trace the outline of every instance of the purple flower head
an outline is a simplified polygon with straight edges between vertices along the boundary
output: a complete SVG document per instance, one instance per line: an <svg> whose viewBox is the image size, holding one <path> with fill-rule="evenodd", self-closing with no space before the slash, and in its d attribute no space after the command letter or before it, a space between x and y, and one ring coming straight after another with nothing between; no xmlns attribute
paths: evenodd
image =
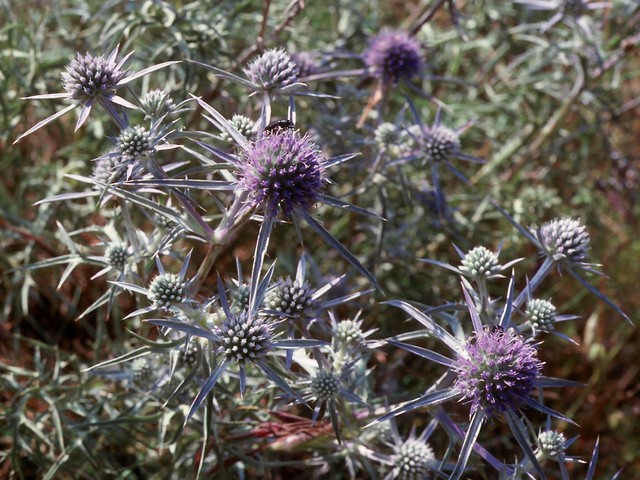
<svg viewBox="0 0 640 480"><path fill-rule="evenodd" d="M280 90L298 83L299 71L298 67L284 49L270 49L254 59L245 69L245 73L251 82L258 88L265 91Z"/></svg>
<svg viewBox="0 0 640 480"><path fill-rule="evenodd" d="M85 102L99 96L109 97L113 95L120 81L127 75L127 71L121 68L121 63L116 63L114 54L110 55L106 60L102 55L95 56L87 53L84 56L77 52L76 58L72 60L66 67L66 72L62 73L62 77L64 89L68 92L70 98L79 102Z"/></svg>
<svg viewBox="0 0 640 480"><path fill-rule="evenodd" d="M374 76L386 84L391 83L396 83L401 79L409 79L421 72L422 64L420 44L405 31L388 31L379 34L372 39L368 49L365 53L364 60L366 64L371 70Z"/></svg>
<svg viewBox="0 0 640 480"><path fill-rule="evenodd" d="M585 227L579 219L565 218L555 219L542 225L538 232L539 239L542 246L550 257L555 261L562 261L564 260L575 263L580 263L586 260L587 254L590 248L589 241L589 235Z"/></svg>
<svg viewBox="0 0 640 480"><path fill-rule="evenodd" d="M531 342L512 330L494 329L496 330L485 330L477 334L466 343L464 352L454 363L453 370L458 375L453 388L460 392L463 398L471 402L471 415L481 409L489 416L511 410L517 410L525 404L541 372L542 362L538 359L536 348Z"/></svg>
<svg viewBox="0 0 640 480"><path fill-rule="evenodd" d="M264 136L252 144L244 155L244 162L241 167L239 186L249 192L249 201L252 206L263 208L268 215L276 215L279 209L289 218L295 209L307 209L319 200L321 192L327 182L325 175L325 158L318 148L306 135L302 138L297 131L286 130L281 132Z"/></svg>

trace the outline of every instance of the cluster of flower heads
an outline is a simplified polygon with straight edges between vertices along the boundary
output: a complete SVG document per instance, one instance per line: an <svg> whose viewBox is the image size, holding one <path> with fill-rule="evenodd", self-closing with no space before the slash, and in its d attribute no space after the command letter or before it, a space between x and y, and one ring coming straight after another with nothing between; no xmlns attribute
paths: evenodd
<svg viewBox="0 0 640 480"><path fill-rule="evenodd" d="M133 250L124 243L112 243L106 248L102 262L121 273L115 286L146 295L151 305L132 313L130 317L158 310L169 318L149 320L164 333L184 334L177 361L197 369L204 360L203 348L216 355L220 361L208 366L185 420L191 419L231 366L237 366L240 392L244 393L251 368L262 372L267 379L301 404L315 399L312 424L325 408L338 442L342 442L339 418L349 412L340 406L345 400L368 408L349 383L363 381L353 371L367 372L363 354L371 331L363 332L359 318L337 322L331 312L330 341L294 338L292 325L299 319L314 321L319 311L358 297L362 292L324 303L318 298L337 282L332 281L315 291L300 275L270 283L274 266L261 279L261 271L270 232L268 226L258 236L251 284L240 281L230 292L231 300L219 278L218 295L203 305L190 297L191 287L198 278L186 282L188 256L179 274L166 273L157 260L160 273L145 288L122 280ZM459 327L452 335L435 318L404 301L389 301L425 326L429 336L441 341L452 353L451 357L404 342L405 337L391 338L387 342L448 368L440 383L416 399L397 406L375 421L380 424L398 415L424 407L436 407L453 398L469 404L470 420L466 433L445 413L435 413L436 420L462 439L461 452L449 478L461 478L481 428L487 419L504 418L534 469L540 471L538 457L564 461L568 441L556 430L544 430L535 441L538 449L533 456L522 414L529 408L569 422L567 418L540 403L534 395L544 387L570 386L571 382L544 377L535 337L538 332L552 332L557 322L570 317L558 315L552 302L530 296L554 265L565 268L577 275L576 270L594 271L586 261L589 250L589 236L579 219L561 218L522 232L538 247L546 261L526 289L514 300L512 280L503 305L488 297L484 282L498 278L519 259L501 266L497 253L481 245L464 254L457 248L461 261L457 267L434 261L424 260L460 274L473 332L464 337L457 311L446 318ZM375 279L358 260L308 213L313 205L324 202L363 213L360 209L327 196L327 167L348 160L352 155L328 161L310 136L292 128L267 129L270 118L270 95L292 95L304 85L299 78L316 74L320 67L313 57L301 54L291 56L282 49L270 49L253 59L244 70L246 80L202 63L213 72L263 94L260 122L238 114L228 121L200 99L195 99L222 133L217 138L236 145L233 155L201 142L196 143L231 167L230 181L208 182L206 188L233 191L236 203L228 211L265 214L263 226L280 217L289 220L305 219L322 237L375 285ZM116 63L117 47L108 57L78 54L63 74L64 94L45 95L32 98L66 98L74 104L28 130L23 137L77 106L83 107L76 127L82 126L95 102L100 104L120 128L115 151L95 160L93 182L108 185L131 177L132 164L153 155L166 138L167 129L159 124L178 108L166 91L153 90L143 97L138 108L116 95L116 90L134 79L172 63L160 64L132 75L122 68L129 55ZM439 108L431 127L423 124L414 105L409 104L416 123L405 130L385 121L376 129L375 139L381 150L397 149L396 156L422 160L433 166L433 184L438 186L437 169L442 163L464 179L449 163L452 159L481 161L461 151L460 135L472 122L454 130L441 124ZM387 31L373 37L363 57L369 73L386 86L418 77L424 69L420 43L407 32ZM397 442L388 463L394 466L388 478L423 479L435 470L436 454L424 438L411 435L408 440ZM293 349L314 349L318 367L310 377L308 390L304 397L287 381ZM199 188L195 181L168 178L166 170L151 170L150 187L163 188L180 198L173 188ZM139 356L132 362L130 376L136 384L147 386L155 381L151 357ZM113 105L137 108L152 122L151 128L129 124ZM515 313L527 299L523 323L516 325ZM219 304L216 315L208 315L207 307ZM281 324L289 324L288 338L283 338ZM281 364L278 350L285 350L286 366ZM309 325L301 322L306 336Z"/></svg>

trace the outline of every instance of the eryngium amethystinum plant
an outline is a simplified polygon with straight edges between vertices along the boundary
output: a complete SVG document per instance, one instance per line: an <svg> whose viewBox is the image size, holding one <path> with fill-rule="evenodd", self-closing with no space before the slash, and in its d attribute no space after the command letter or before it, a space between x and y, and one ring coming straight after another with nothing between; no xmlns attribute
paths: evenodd
<svg viewBox="0 0 640 480"><path fill-rule="evenodd" d="M11 21L0 38L3 113L0 146L5 174L0 192L0 245L5 253L0 297L8 349L2 356L5 431L0 472L19 478L155 477L170 475L187 478L325 477L338 479L595 478L597 454L610 453L599 468L610 477L637 470L638 428L618 420L634 410L632 374L613 380L607 373L636 361L623 339L630 329L608 307L631 322L632 296L615 292L638 275L635 259L638 209L633 200L634 153L627 150L626 180L614 191L601 188L611 163L625 147L627 116L638 107L630 86L640 70L629 53L637 45L636 2L409 2L399 9L390 2L339 2L331 12L315 2L142 2L133 9L62 0L54 15L37 1L32 10L3 6ZM62 110L22 99L67 101ZM611 415L593 419L592 411L613 411ZM77 121L64 116L75 109Z"/></svg>

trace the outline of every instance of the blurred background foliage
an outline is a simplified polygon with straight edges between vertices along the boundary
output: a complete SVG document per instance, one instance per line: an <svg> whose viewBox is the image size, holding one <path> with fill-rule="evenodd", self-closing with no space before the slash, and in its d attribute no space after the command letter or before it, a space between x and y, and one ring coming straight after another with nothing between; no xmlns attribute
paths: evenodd
<svg viewBox="0 0 640 480"><path fill-rule="evenodd" d="M128 348L124 323L100 310L79 320L75 318L108 288L104 279L89 280L98 269L84 265L74 270L66 283L57 289L63 267L29 271L20 267L67 253L55 222L75 229L108 221L87 201L33 205L44 197L83 188L65 174L90 174L91 160L104 152L112 132L108 120L97 115L81 133L73 133L75 118L65 117L12 146L16 136L57 109L56 102L22 101L19 97L61 90L60 72L76 52L107 52L119 44L122 52L134 50L132 70L169 60L197 59L237 73L254 53L279 45L291 52L312 51L324 69L359 68L367 39L383 26L411 29L432 1L327 0L322 2L273 0L262 43L255 41L263 20L263 2L257 1L0 0L0 301L2 320L0 327L1 409L0 476L23 478L171 478L166 469L192 476L197 432L186 433L176 444L162 444L157 432L168 428L158 411L163 399L143 400L111 382L80 370ZM592 236L591 260L602 264L608 278L591 278L638 326L640 261L640 114L640 11L635 1L614 0L609 8L594 11L585 19L588 36L569 18L542 34L539 27L551 14L506 1L457 1L466 42L443 7L416 35L425 46L429 76L423 87L451 109L443 114L445 124L456 127L474 119L473 127L462 136L463 151L487 159L484 165L456 165L470 180L469 187L448 173L442 179L454 221L442 222L431 212L429 196L419 189L426 172L415 164L404 170L407 184L419 186L408 201L403 186L380 180L359 191L377 152L372 131L379 122L410 118L400 91L388 95L384 118L374 118L361 129L355 128L374 86L366 77L314 83L313 89L341 96L341 101L304 99L298 106L298 126L312 132L330 155L361 150L363 157L331 175L337 191L357 205L393 213L384 226L330 209L320 211L321 220L374 272L388 296L435 305L460 299L459 279L447 272L414 260L426 257L453 264L457 259L452 242L465 251L479 244L495 249L503 241L501 261L526 256L518 272L534 271L536 252L488 202L494 199L524 225L539 224L561 214L582 218ZM565 323L562 331L580 343L578 347L547 335L542 351L546 375L582 381L587 387L560 392L553 405L581 426L568 434L581 436L571 451L586 457L599 436L601 448L597 478L609 478L620 467L626 479L640 473L640 394L638 384L640 334L568 276L553 275L544 286L560 312L579 315L583 320ZM254 104L235 87L186 62L140 80L142 91L165 87L177 100L196 93L229 117L236 112L256 116ZM419 394L423 363L405 352L387 350L376 355L380 392L392 395L395 388ZM397 331L404 316L372 301L364 307L365 326L379 329L378 338ZM256 232L249 227L215 268L233 271L235 257L250 259ZM284 232L276 230L272 254L295 266ZM436 106L427 98L415 102L426 125L432 122ZM342 260L330 251L322 263L342 272ZM321 252L325 245L311 235L304 241L309 252ZM198 111L184 121L189 128L202 126ZM117 306L123 313L131 310L126 294ZM285 116L286 105L274 106L276 116ZM81 236L90 246L96 237L88 233ZM497 436L504 433L498 423L490 427ZM504 295L504 283L493 294Z"/></svg>

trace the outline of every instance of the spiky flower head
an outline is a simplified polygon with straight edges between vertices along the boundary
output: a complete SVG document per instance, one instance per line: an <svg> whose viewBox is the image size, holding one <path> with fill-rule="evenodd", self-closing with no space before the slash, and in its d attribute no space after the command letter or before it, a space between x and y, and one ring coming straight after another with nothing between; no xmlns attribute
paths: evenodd
<svg viewBox="0 0 640 480"><path fill-rule="evenodd" d="M396 83L401 79L407 80L420 73L422 66L421 49L419 43L405 31L388 31L379 34L372 39L364 57L365 64L371 69L373 75L386 84Z"/></svg>
<svg viewBox="0 0 640 480"><path fill-rule="evenodd" d="M566 438L562 433L555 430L545 430L547 431L540 432L537 439L538 451L541 456L545 458L557 460L563 458L566 450L567 444Z"/></svg>
<svg viewBox="0 0 640 480"><path fill-rule="evenodd" d="M417 439L409 439L396 448L393 458L394 469L398 473L394 478L401 480L423 480L427 478L431 470L433 461L435 460L434 452L428 443Z"/></svg>
<svg viewBox="0 0 640 480"><path fill-rule="evenodd" d="M288 217L298 208L309 209L311 205L319 201L321 192L327 183L325 176L325 157L306 134L303 138L295 131L287 130L264 136L252 144L244 154L244 161L240 169L240 187L249 191L249 201L251 206L263 208L269 215L276 215L279 209Z"/></svg>
<svg viewBox="0 0 640 480"><path fill-rule="evenodd" d="M249 308L250 286L248 283L242 283L242 284L235 286L230 290L230 294L233 306L240 310L245 310Z"/></svg>
<svg viewBox="0 0 640 480"><path fill-rule="evenodd" d="M311 382L311 389L314 395L321 401L328 401L335 398L339 391L340 380L338 376L329 371L324 370L320 370Z"/></svg>
<svg viewBox="0 0 640 480"><path fill-rule="evenodd" d="M487 278L497 274L501 271L502 267L499 263L498 257L495 253L483 246L478 246L469 251L463 258L459 269L473 278Z"/></svg>
<svg viewBox="0 0 640 480"><path fill-rule="evenodd" d="M172 113L177 108L169 92L158 89L154 89L146 93L140 100L140 107L145 114L145 118L159 118Z"/></svg>
<svg viewBox="0 0 640 480"><path fill-rule="evenodd" d="M114 152L97 158L94 163L91 178L97 182L107 184L117 181L122 174L123 159L119 152Z"/></svg>
<svg viewBox="0 0 640 480"><path fill-rule="evenodd" d="M149 298L157 308L169 309L170 307L183 301L185 293L185 285L182 280L178 275L171 273L163 273L154 278L149 287Z"/></svg>
<svg viewBox="0 0 640 480"><path fill-rule="evenodd" d="M445 162L460 153L460 146L459 135L453 130L440 124L429 129L426 133L423 144L425 153L428 160L435 162Z"/></svg>
<svg viewBox="0 0 640 480"><path fill-rule="evenodd" d="M542 246L548 255L550 255L554 261L566 261L574 263L582 263L586 258L590 248L589 239L589 235L585 227L580 220L566 217L567 218L558 218L546 223L539 229L538 236Z"/></svg>
<svg viewBox="0 0 640 480"><path fill-rule="evenodd" d="M270 49L250 62L244 71L251 82L260 89L266 91L280 90L298 82L299 72L298 67L285 50L281 49Z"/></svg>
<svg viewBox="0 0 640 480"><path fill-rule="evenodd" d="M272 331L270 326L265 318L254 315L249 315L247 311L242 311L239 315L226 317L224 321L220 326L215 328L215 332L221 339L221 351L229 361L235 361L242 364L250 363L254 363L263 359L272 348Z"/></svg>
<svg viewBox="0 0 640 480"><path fill-rule="evenodd" d="M115 62L116 49L106 60L102 55L95 56L88 53L84 55L77 53L76 58L72 60L66 67L66 72L62 73L62 77L64 89L68 92L70 98L80 103L90 102L97 97L111 97L115 92L116 87L121 80L127 75L127 71L122 69L120 64Z"/></svg>
<svg viewBox="0 0 640 480"><path fill-rule="evenodd" d="M116 269L121 271L125 269L126 264L128 257L129 259L130 253L126 245L119 243L114 243L109 245L105 251L105 257L108 264Z"/></svg>
<svg viewBox="0 0 640 480"><path fill-rule="evenodd" d="M302 51L304 52L296 52L291 54L291 58L293 62L297 65L300 77L304 77L318 73L320 70L320 66L313 55L311 53Z"/></svg>
<svg viewBox="0 0 640 480"><path fill-rule="evenodd" d="M541 372L542 362L538 359L536 346L512 329L506 330L496 328L492 330L488 329L476 334L467 341L463 351L454 363L453 370L458 376L453 387L462 394L463 398L471 402L471 415L481 408L489 417L509 410L517 410L525 404Z"/></svg>
<svg viewBox="0 0 640 480"><path fill-rule="evenodd" d="M263 302L263 308L284 314L288 317L299 318L312 316L316 301L312 298L313 292L308 282L301 284L297 281L288 277L285 279L280 279L272 289L267 294Z"/></svg>
<svg viewBox="0 0 640 480"><path fill-rule="evenodd" d="M239 114L234 114L229 123L242 135L249 140L254 135L256 131L256 127L254 122L249 118L243 115ZM226 131L222 131L219 137L228 142L233 142L233 139L230 134Z"/></svg>
<svg viewBox="0 0 640 480"><path fill-rule="evenodd" d="M123 130L118 137L117 148L122 155L123 158L127 160L135 160L141 157L146 156L154 150L151 134L142 125L137 125L133 126L130 126Z"/></svg>
<svg viewBox="0 0 640 480"><path fill-rule="evenodd" d="M358 347L363 345L366 340L361 328L361 322L348 319L336 323L333 329L333 340L339 345L349 347Z"/></svg>
<svg viewBox="0 0 640 480"><path fill-rule="evenodd" d="M556 320L556 307L549 301L541 299L532 299L528 301L525 312L525 315L531 324L534 330L548 332L554 329L554 324Z"/></svg>

